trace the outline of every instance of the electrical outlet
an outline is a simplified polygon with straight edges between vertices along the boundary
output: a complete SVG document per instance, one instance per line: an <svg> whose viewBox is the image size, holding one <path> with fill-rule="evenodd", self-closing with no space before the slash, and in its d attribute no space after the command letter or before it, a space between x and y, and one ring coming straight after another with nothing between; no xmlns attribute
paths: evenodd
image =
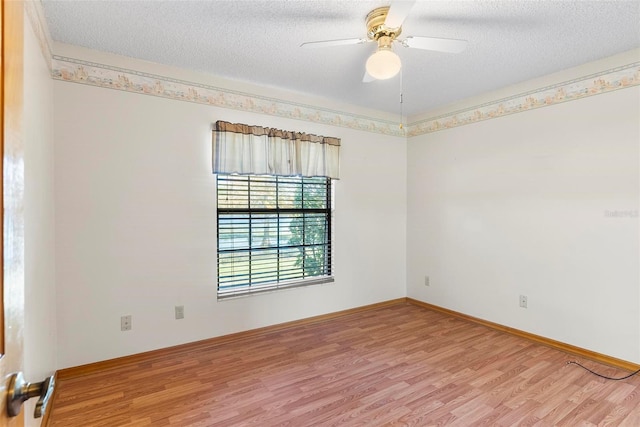
<svg viewBox="0 0 640 427"><path fill-rule="evenodd" d="M519 306L522 308L527 308L527 305L528 301L527 296L523 295L520 295L519 300Z"/></svg>
<svg viewBox="0 0 640 427"><path fill-rule="evenodd" d="M428 275L425 275L424 278L424 286L430 286L430 280Z"/></svg>
<svg viewBox="0 0 640 427"><path fill-rule="evenodd" d="M175 306L175 319L184 319L184 306Z"/></svg>
<svg viewBox="0 0 640 427"><path fill-rule="evenodd" d="M132 329L132 317L131 315L121 316L121 331L128 331Z"/></svg>

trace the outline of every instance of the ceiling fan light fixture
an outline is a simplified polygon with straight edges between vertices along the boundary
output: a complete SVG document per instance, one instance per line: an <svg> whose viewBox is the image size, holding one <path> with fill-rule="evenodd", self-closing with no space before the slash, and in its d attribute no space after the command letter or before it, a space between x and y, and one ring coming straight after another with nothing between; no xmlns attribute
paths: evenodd
<svg viewBox="0 0 640 427"><path fill-rule="evenodd" d="M366 72L372 77L379 80L389 79L397 75L401 68L401 61L398 55L389 48L387 47L381 47L369 57L366 63Z"/></svg>

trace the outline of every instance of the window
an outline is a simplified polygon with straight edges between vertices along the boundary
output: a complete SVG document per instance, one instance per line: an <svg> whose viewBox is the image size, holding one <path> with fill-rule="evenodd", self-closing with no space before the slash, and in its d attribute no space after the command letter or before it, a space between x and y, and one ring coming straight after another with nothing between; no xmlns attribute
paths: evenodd
<svg viewBox="0 0 640 427"><path fill-rule="evenodd" d="M332 267L331 223L332 219L332 182L330 178L316 177L237 175L217 174L218 282L218 298L283 288L321 283L333 281Z"/></svg>

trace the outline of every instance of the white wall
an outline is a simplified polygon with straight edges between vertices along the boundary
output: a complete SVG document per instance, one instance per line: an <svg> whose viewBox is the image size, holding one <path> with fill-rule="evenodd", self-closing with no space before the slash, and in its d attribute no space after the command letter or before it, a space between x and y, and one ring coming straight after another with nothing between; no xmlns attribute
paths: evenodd
<svg viewBox="0 0 640 427"><path fill-rule="evenodd" d="M57 319L59 368L69 367L384 301L405 296L406 168L406 139L311 123L57 81L54 85L56 244ZM341 180L336 183L335 283L217 302L216 297L216 220L215 181L211 171L211 124L218 119L280 128L342 138L341 157ZM133 330L120 332L120 315L133 315ZM173 305L185 306L185 320L173 320Z"/></svg>
<svg viewBox="0 0 640 427"><path fill-rule="evenodd" d="M25 194L25 312L24 347L24 368L25 376L28 381L37 382L52 374L57 369L56 309L54 251L53 116L53 82L29 20L25 13L24 36L24 80ZM24 405L26 426L40 425L40 419L34 421L33 414L36 399L32 399Z"/></svg>
<svg viewBox="0 0 640 427"><path fill-rule="evenodd" d="M443 131L405 139L332 126L196 104L60 81L54 85L55 195L55 259L57 291L58 368L65 368L407 296L626 360L640 362L640 315L638 218L614 218L605 214L612 211L637 212L639 187L640 89L636 87ZM342 137L342 177L336 187L336 283L218 302L215 295L216 226L215 181L211 171L211 124L218 119ZM69 46L58 46L55 50L72 57L163 75L164 67ZM600 71L602 65L594 63L550 77L488 94L474 105ZM172 70L171 77L184 81L201 81L202 75ZM133 331L119 332L119 318L127 313L133 315ZM185 305L185 320L173 320L173 305ZM529 296L529 309L517 307L520 293ZM322 108L344 109L319 99ZM263 87L258 94L278 98ZM424 275L430 276L431 287L424 287ZM223 83L212 80L209 84L224 88ZM310 104L291 95L290 101ZM466 100L451 109L464 109ZM232 87L250 92L256 88Z"/></svg>
<svg viewBox="0 0 640 427"><path fill-rule="evenodd" d="M407 292L409 297L632 362L640 363L638 210L639 200L640 88L635 87L411 138L408 144ZM528 309L519 308L519 294L528 295ZM613 210L636 216L619 218L608 216ZM430 277L430 287L424 285L424 275Z"/></svg>

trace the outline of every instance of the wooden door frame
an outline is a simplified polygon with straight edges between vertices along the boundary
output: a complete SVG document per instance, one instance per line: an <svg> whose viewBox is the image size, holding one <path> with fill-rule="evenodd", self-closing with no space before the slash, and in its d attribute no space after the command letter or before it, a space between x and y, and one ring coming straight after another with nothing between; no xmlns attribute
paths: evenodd
<svg viewBox="0 0 640 427"><path fill-rule="evenodd" d="M5 62L4 43L5 39L4 34L4 17L5 1L2 0L0 4L0 47L1 51L0 58L0 126L2 132L0 135L0 152L4 153L4 119L5 111L4 88L5 84L4 79L4 66ZM4 275L0 273L0 294L3 298L0 298L0 360L5 356L5 351L4 290ZM3 186L4 180L2 179L4 171L3 162L0 161L0 231L2 236L4 236L4 193ZM3 246L5 245L0 244L0 272L4 272L3 265L4 253Z"/></svg>
<svg viewBox="0 0 640 427"><path fill-rule="evenodd" d="M1 224L2 230L2 243L0 250L0 261L2 274L0 274L0 290L2 294L2 305L0 315L4 319L0 332L2 336L0 364L0 375L4 382L0 389L0 426L20 427L24 426L24 409L15 417L8 417L6 406L6 383L11 373L21 371L23 367L24 316L24 138L23 127L24 67L23 63L24 51L24 0L1 0L1 41L2 51L0 67L1 97L2 136L1 140L2 158L0 169L2 200Z"/></svg>

